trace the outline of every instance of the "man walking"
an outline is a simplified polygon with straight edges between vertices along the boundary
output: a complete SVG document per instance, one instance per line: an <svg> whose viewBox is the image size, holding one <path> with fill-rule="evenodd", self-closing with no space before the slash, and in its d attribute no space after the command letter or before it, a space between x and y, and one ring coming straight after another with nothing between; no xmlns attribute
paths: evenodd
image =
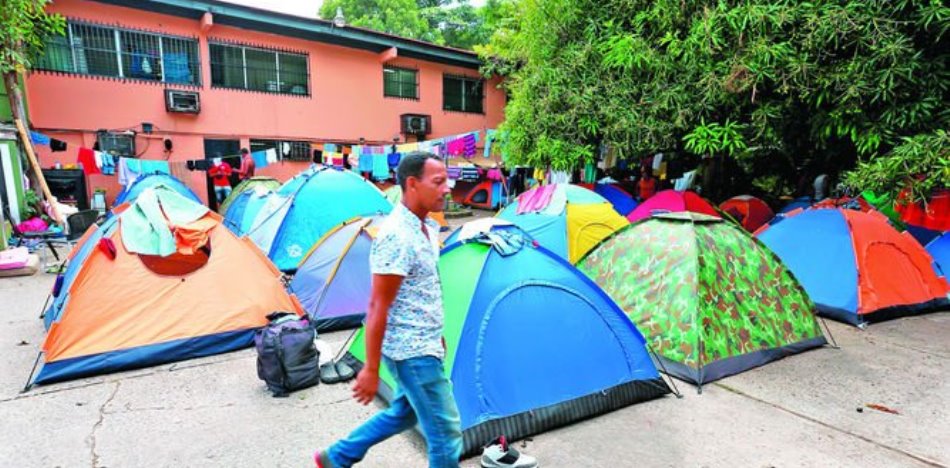
<svg viewBox="0 0 950 468"><path fill-rule="evenodd" d="M403 197L380 228L371 250L372 289L365 327L366 362L353 387L353 397L365 406L375 398L379 383L379 364L384 363L397 381L395 395L388 408L377 414L345 438L314 455L318 468L347 468L362 460L370 447L419 423L427 444L429 467L458 467L462 446L460 419L449 380L445 376L443 363L444 349L442 342L443 316L441 289L438 273L439 226L427 218L427 213L442 211L445 195L449 192L446 169L440 158L428 153L415 152L404 155L397 168L397 179L403 191Z"/></svg>

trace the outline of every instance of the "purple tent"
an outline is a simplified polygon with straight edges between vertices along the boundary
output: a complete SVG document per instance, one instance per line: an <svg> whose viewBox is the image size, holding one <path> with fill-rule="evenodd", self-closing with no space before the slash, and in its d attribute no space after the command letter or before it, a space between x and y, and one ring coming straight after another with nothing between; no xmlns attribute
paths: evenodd
<svg viewBox="0 0 950 468"><path fill-rule="evenodd" d="M326 331L358 327L363 320L369 300L371 279L369 257L372 240L372 233L384 217L370 217L351 220L333 229L315 244L299 266L289 289L296 295L319 331Z"/></svg>

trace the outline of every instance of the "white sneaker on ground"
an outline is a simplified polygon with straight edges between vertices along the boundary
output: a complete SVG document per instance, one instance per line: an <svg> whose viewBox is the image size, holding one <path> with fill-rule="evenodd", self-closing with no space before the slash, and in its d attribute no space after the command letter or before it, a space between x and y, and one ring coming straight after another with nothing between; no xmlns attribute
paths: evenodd
<svg viewBox="0 0 950 468"><path fill-rule="evenodd" d="M480 463L482 468L534 468L538 467L538 463L536 459L528 455L522 454L508 444L505 436L500 436L484 448Z"/></svg>

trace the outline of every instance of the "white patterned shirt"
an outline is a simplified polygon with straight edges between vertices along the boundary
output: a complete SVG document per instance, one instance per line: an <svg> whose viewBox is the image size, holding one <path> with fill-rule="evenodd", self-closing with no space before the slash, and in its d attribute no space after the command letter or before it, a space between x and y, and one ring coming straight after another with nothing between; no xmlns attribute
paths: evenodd
<svg viewBox="0 0 950 468"><path fill-rule="evenodd" d="M397 203L392 212L381 225L378 234L373 242L370 257L371 274L390 274L404 277L395 299L389 309L385 334L382 345L382 354L393 360L401 360L424 356L445 357L441 341L443 326L443 308L441 287L438 272L439 242L439 226L431 220L426 220L427 237L422 231L422 221L401 203Z"/></svg>

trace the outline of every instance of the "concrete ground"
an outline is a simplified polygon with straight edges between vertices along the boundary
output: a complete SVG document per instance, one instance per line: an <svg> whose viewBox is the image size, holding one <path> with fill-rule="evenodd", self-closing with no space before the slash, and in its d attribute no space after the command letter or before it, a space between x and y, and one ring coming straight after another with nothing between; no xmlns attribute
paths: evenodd
<svg viewBox="0 0 950 468"><path fill-rule="evenodd" d="M858 467L949 466L950 457L950 314L944 312L874 324L865 331L834 322L828 323L841 348L816 349L706 386L701 394L687 384L677 381L684 398L668 397L636 405L596 418L542 434L517 444L522 451L538 457L543 467ZM45 334L38 315L54 276L39 273L33 277L0 279L0 465L12 467L309 467L312 451L342 436L378 409L380 405L361 406L351 399L349 385L320 385L283 399L271 398L256 375L254 350L250 350L41 387L20 394ZM374 448L361 467L425 467L425 446L418 436L407 432ZM322 335L336 350L346 341L350 332L336 332ZM879 404L898 411L898 415L869 408L865 404ZM462 466L477 466L476 460L466 460Z"/></svg>

